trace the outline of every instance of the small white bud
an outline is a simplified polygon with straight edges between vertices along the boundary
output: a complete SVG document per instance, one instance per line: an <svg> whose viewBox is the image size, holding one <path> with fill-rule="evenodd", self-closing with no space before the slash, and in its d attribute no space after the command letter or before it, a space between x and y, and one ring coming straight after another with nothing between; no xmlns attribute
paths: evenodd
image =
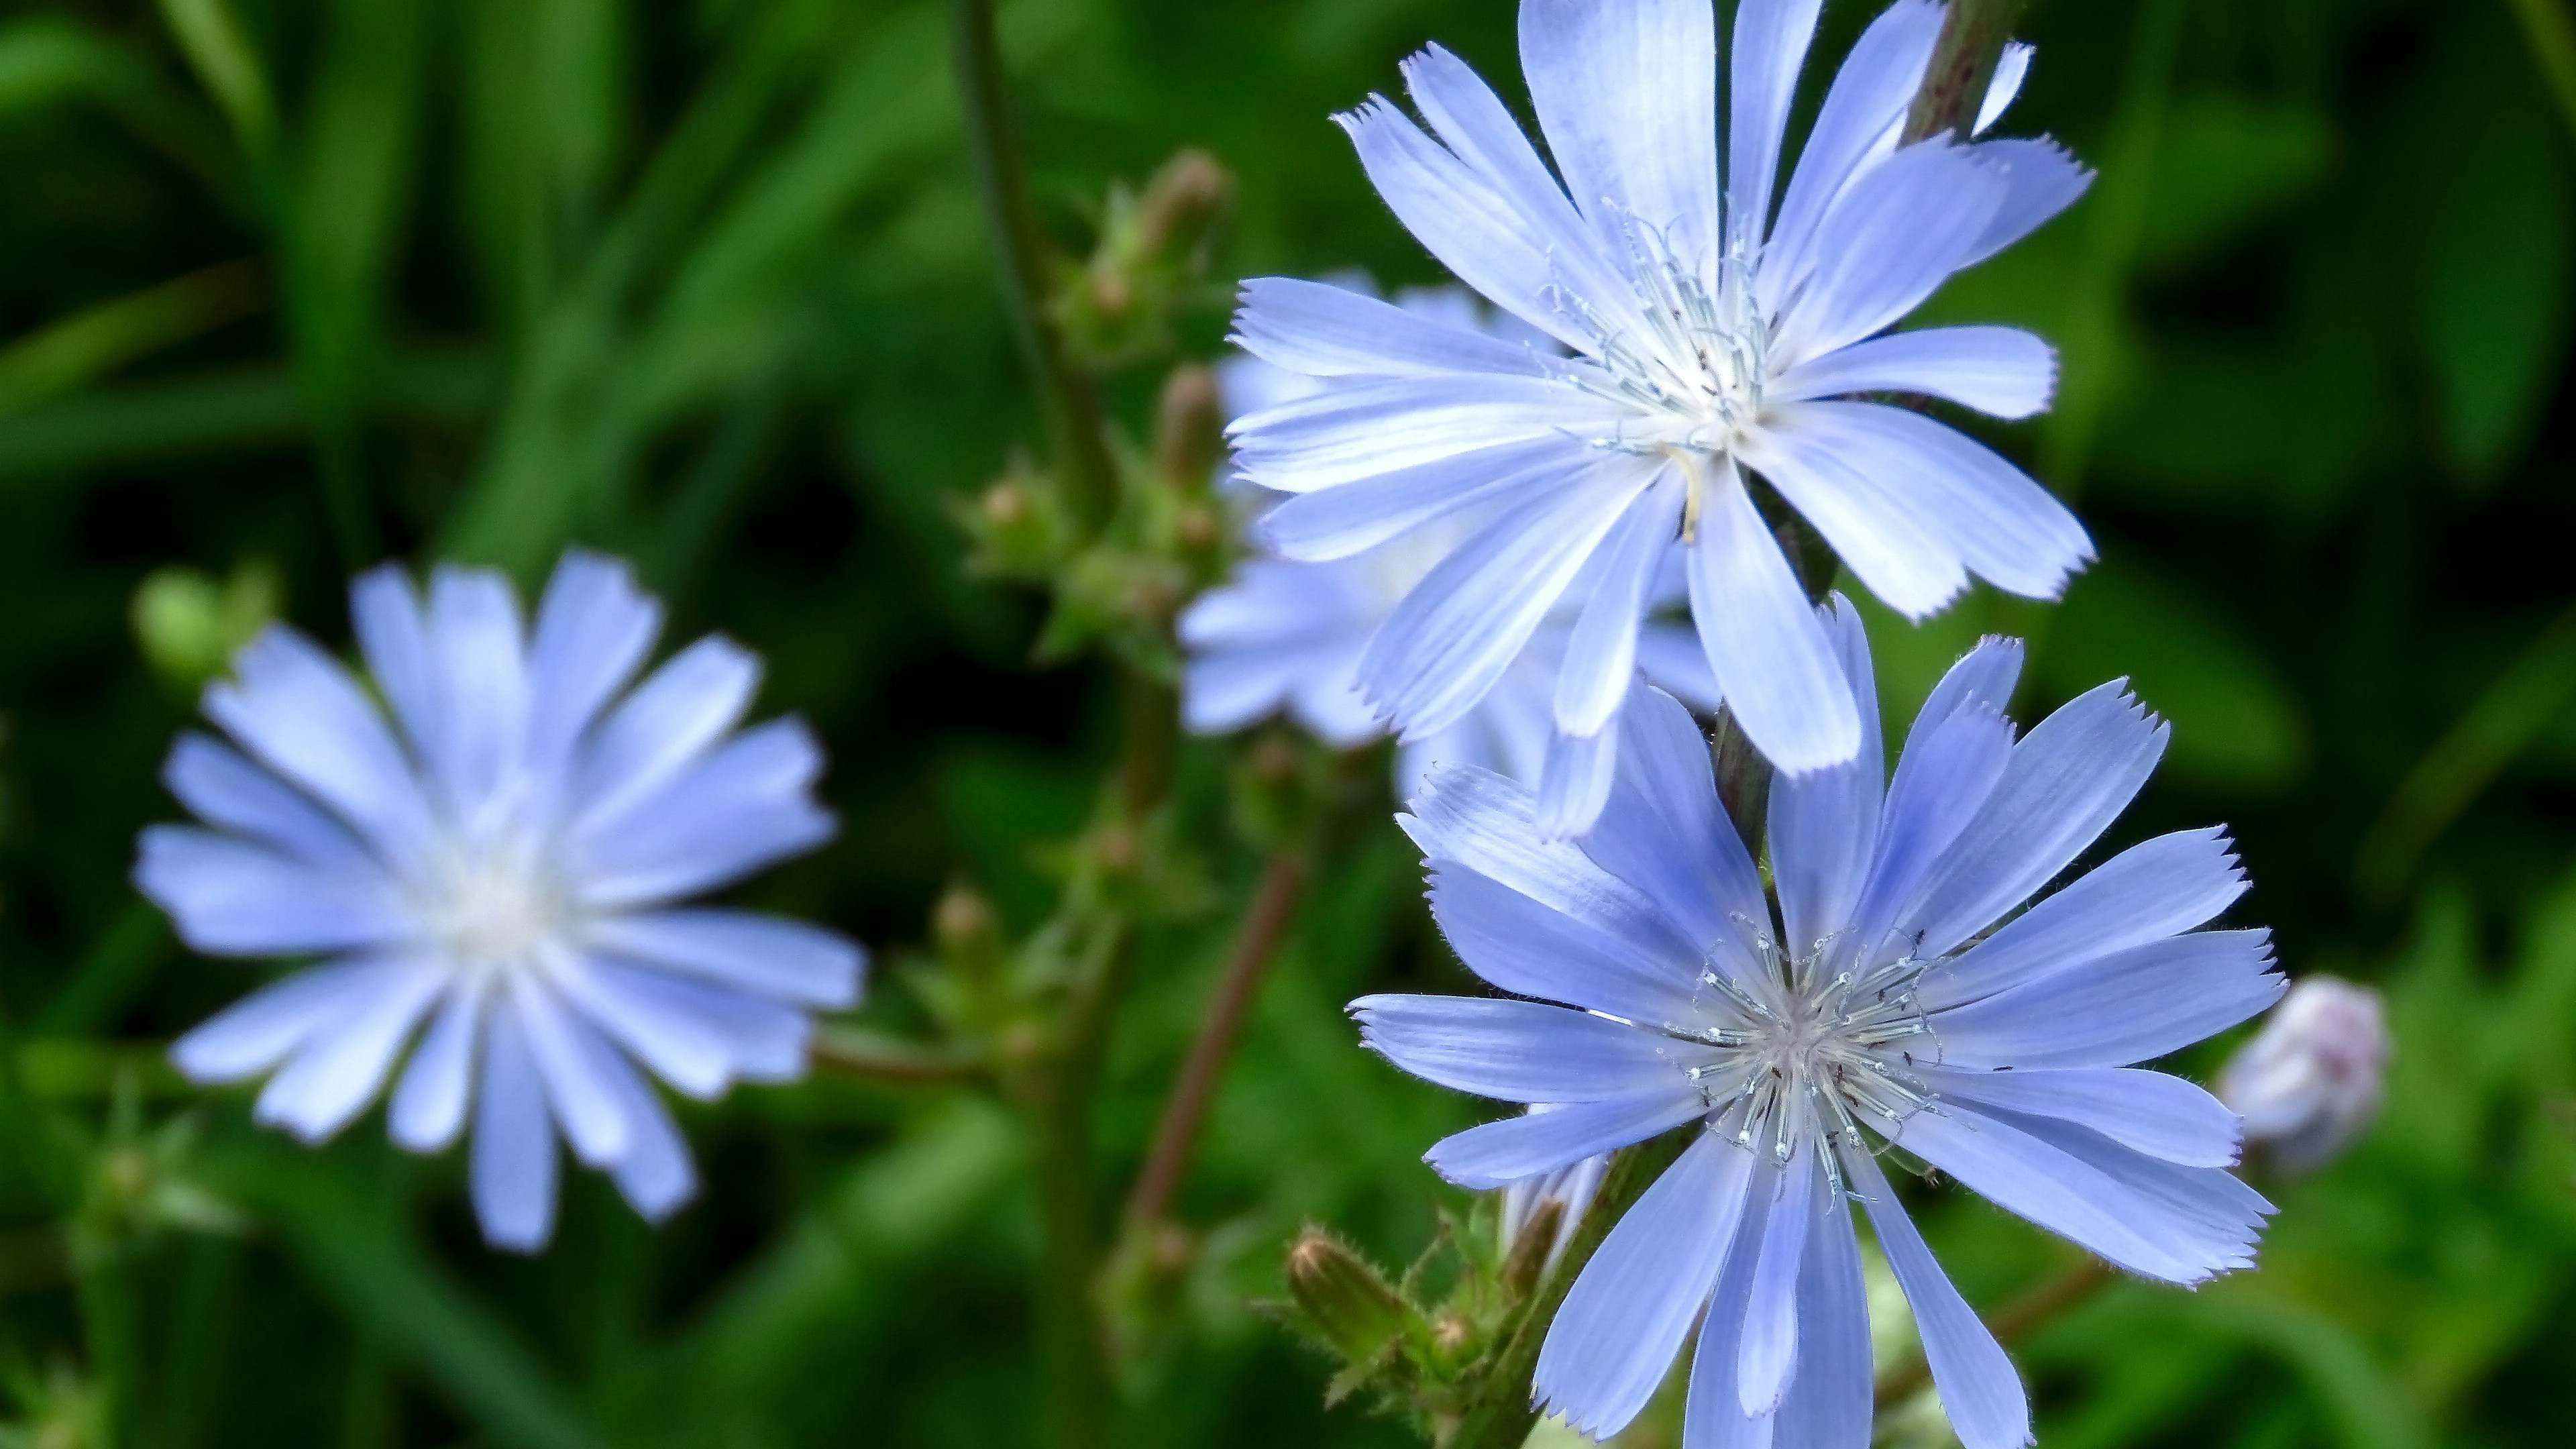
<svg viewBox="0 0 2576 1449"><path fill-rule="evenodd" d="M2383 1099L2385 1069L2391 1046L2379 992L2338 978L2319 976L2301 980L2272 1011L2261 1032L2226 1065L2217 1084L2217 1095L2244 1119L2246 1142L2266 1144L2276 1164L2291 1172L2314 1169L2335 1157L2373 1121Z"/></svg>

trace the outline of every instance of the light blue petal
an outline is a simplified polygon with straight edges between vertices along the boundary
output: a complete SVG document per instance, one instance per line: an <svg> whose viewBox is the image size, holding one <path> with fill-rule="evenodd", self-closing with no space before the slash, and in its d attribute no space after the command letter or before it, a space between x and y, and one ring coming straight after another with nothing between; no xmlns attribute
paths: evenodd
<svg viewBox="0 0 2576 1449"><path fill-rule="evenodd" d="M1873 594L1909 619L1919 621L1944 608L1967 584L1966 568L1926 500L1904 475L1858 468L1835 443L1830 418L1790 402L1769 408L1760 427L1749 432L1738 449L1743 464L1765 478L1791 507L1824 537L1838 557Z"/></svg>
<svg viewBox="0 0 2576 1449"><path fill-rule="evenodd" d="M1765 397L1790 402L1872 392L1904 392L1936 397L2006 419L2024 419L2047 409L2057 380L2056 352L2038 337L2021 329L1997 326L1959 326L1900 332L1859 341L1797 365L1766 389Z"/></svg>
<svg viewBox="0 0 2576 1449"><path fill-rule="evenodd" d="M1510 203L1525 231L1539 241L1558 283L1614 326L1627 330L1643 325L1624 260L1628 254L1623 236L1594 230L1548 172L1510 111L1464 63L1435 43L1404 63L1403 70L1412 98L1441 140L1482 182ZM1533 13L1524 7L1522 21L1525 35ZM1577 195L1588 207L1592 196Z"/></svg>
<svg viewBox="0 0 2576 1449"><path fill-rule="evenodd" d="M1536 1369L1533 1388L1540 1406L1596 1439L1606 1439L1626 1426L1649 1400L1709 1298L1742 1218L1754 1155L1714 1133L1703 1132L1615 1226L1577 1278L1549 1328Z"/></svg>
<svg viewBox="0 0 2576 1449"><path fill-rule="evenodd" d="M399 866L417 858L431 832L431 818L411 763L386 727L384 719L345 669L304 637L282 626L271 626L234 656L235 679L213 684L205 694L205 712L269 768L357 827L388 863Z"/></svg>
<svg viewBox="0 0 2576 1449"><path fill-rule="evenodd" d="M712 634L691 644L654 671L601 722L581 751L575 770L579 816L593 819L625 808L662 786L717 744L741 719L758 684L762 668L758 658L729 639Z"/></svg>
<svg viewBox="0 0 2576 1449"><path fill-rule="evenodd" d="M2253 1016L2279 998L2287 984L2273 967L2268 931L2258 929L2183 934L2078 963L1958 1008L1932 1013L1930 1021L1941 1064L1964 1068L2120 1066L2150 1060L2182 1049Z"/></svg>
<svg viewBox="0 0 2576 1449"><path fill-rule="evenodd" d="M1884 776L1875 691L1867 640L1856 610L1838 595L1817 615L1823 620L1831 652L1860 723L1856 755L1843 764L1798 775L1776 775L1770 790L1768 827L1771 862L1789 953L1802 956L1848 925L1876 847Z"/></svg>
<svg viewBox="0 0 2576 1449"><path fill-rule="evenodd" d="M1343 287L1291 278L1261 277L1243 282L1231 341L1257 357L1294 373L1312 376L1378 375L1395 376L1472 373L1545 376L1549 364L1534 350L1473 329L1453 325Z"/></svg>
<svg viewBox="0 0 2576 1449"><path fill-rule="evenodd" d="M1641 889L1607 872L1573 842L1548 838L1537 828L1535 796L1529 787L1473 765L1434 770L1429 783L1411 802L1411 812L1396 819L1424 853L1426 864L1452 862L1584 923L1622 943L1634 953L1666 966L1680 982L1696 977L1701 949L1690 935L1678 931Z"/></svg>
<svg viewBox="0 0 2576 1449"><path fill-rule="evenodd" d="M1653 465L1625 458L1594 466L1590 476L1572 479L1540 507L1496 518L1433 568L1388 618L1364 653L1359 673L1362 688L1412 738L1444 728L1473 709L1511 664L1639 492L1651 482Z"/></svg>
<svg viewBox="0 0 2576 1449"><path fill-rule="evenodd" d="M1614 1015L1649 1026L1689 1034L1698 1020L1696 971L1641 955L1631 945L1585 921L1554 910L1487 877L1454 864L1440 864L1432 869L1430 898L1433 915L1453 949L1475 974L1505 991Z"/></svg>
<svg viewBox="0 0 2576 1449"><path fill-rule="evenodd" d="M443 963L418 959L390 960L365 997L343 996L343 1010L316 1024L258 1096L253 1110L256 1121L282 1127L308 1144L328 1139L366 1109L383 1085L396 1058L426 1010L453 978Z"/></svg>
<svg viewBox="0 0 2576 1449"><path fill-rule="evenodd" d="M804 1074L811 1028L807 1012L774 1001L656 971L629 968L603 961L593 964L607 988L621 997L637 1012L668 1021L686 1021L721 1044L733 1077L743 1081L774 1083L796 1080Z"/></svg>
<svg viewBox="0 0 2576 1449"><path fill-rule="evenodd" d="M1931 54L1942 20L1942 8L1931 0L1898 0L1869 25L1839 68L1791 176L1762 258L1757 284L1774 311L1812 271L1814 232L1827 208L1861 167L1891 152Z"/></svg>
<svg viewBox="0 0 2576 1449"><path fill-rule="evenodd" d="M1799 1369L1798 1350L1801 1335L1798 1303L1805 1253L1817 1218L1816 1199L1824 1189L1822 1165L1802 1146L1795 1161L1768 1175L1772 1194L1749 1290L1736 1364L1736 1399L1738 1411L1748 1419L1776 1412Z"/></svg>
<svg viewBox="0 0 2576 1449"><path fill-rule="evenodd" d="M1699 1116L1708 1109L1697 1089L1686 1084L1679 1089L1560 1106L1551 1111L1511 1117L1463 1131L1434 1144L1423 1159L1449 1181L1470 1189L1494 1189L1642 1140Z"/></svg>
<svg viewBox="0 0 2576 1449"><path fill-rule="evenodd" d="M1519 11L1519 52L1533 102L1549 147L1576 202L1615 256L1624 254L1631 227L1663 234L1671 251L1702 285L1714 289L1719 228L1714 7L1694 0L1525 0Z"/></svg>
<svg viewBox="0 0 2576 1449"><path fill-rule="evenodd" d="M477 1099L474 1135L470 1155L470 1193L486 1242L496 1249L534 1254L549 1241L554 1223L559 1164L552 1118L532 1051L513 1011L500 1009L492 1014Z"/></svg>
<svg viewBox="0 0 2576 1449"><path fill-rule="evenodd" d="M426 754L431 775L457 818L473 819L503 786L525 788L519 772L526 758L529 693L524 638L516 597L507 580L497 572L442 564L433 573L429 604L429 640L439 723Z"/></svg>
<svg viewBox="0 0 2576 1449"><path fill-rule="evenodd" d="M2187 1167L2232 1167L2239 1160L2243 1127L2236 1113L2199 1085L2161 1072L2131 1068L2070 1068L1978 1072L1919 1068L1920 1075L1936 1095L2031 1116L2055 1118L2095 1131L2134 1151Z"/></svg>
<svg viewBox="0 0 2576 1449"><path fill-rule="evenodd" d="M1904 956L1913 943L1892 933L1896 918L1992 792L2009 763L2014 746L2013 724L2001 715L1981 706L1957 711L1919 740L1910 739L1889 791L1873 861L1852 918L1853 944L1865 966Z"/></svg>
<svg viewBox="0 0 2576 1449"><path fill-rule="evenodd" d="M1642 892L1688 941L1705 943L1713 965L1743 983L1759 965L1754 939L1770 933L1770 912L1756 868L1717 798L1708 741L1683 707L1663 692L1639 684L1622 715L1621 769L1599 822L1579 843L1595 864Z"/></svg>
<svg viewBox="0 0 2576 1449"><path fill-rule="evenodd" d="M1344 485L1433 464L1470 452L1530 440L1608 435L1622 415L1621 407L1556 378L1485 373L1356 379L1234 421L1230 427L1238 468L1261 485L1295 494Z"/></svg>
<svg viewBox="0 0 2576 1449"><path fill-rule="evenodd" d="M610 1079L634 1130L627 1152L607 1169L622 1194L644 1219L658 1224L696 1195L699 1181L685 1140L665 1105L623 1059L617 1059Z"/></svg>
<svg viewBox="0 0 2576 1449"><path fill-rule="evenodd" d="M1426 134L1383 96L1372 96L1366 103L1335 118L1351 138L1366 175L1398 219L1452 274L1489 300L1571 347L1587 343L1584 331L1550 304L1550 289L1559 278L1545 240L1550 229L1547 217L1530 218L1511 198Z"/></svg>
<svg viewBox="0 0 2576 1449"><path fill-rule="evenodd" d="M1917 995L1927 1011L1957 1007L2069 966L2197 928L2214 919L2249 887L2223 826L2168 834L2136 845L2036 904L1957 957L1926 972Z"/></svg>
<svg viewBox="0 0 2576 1449"><path fill-rule="evenodd" d="M576 548L565 552L546 588L537 615L528 664L531 690L530 755L550 769L564 759L615 693L627 683L649 653L662 625L662 607L637 585L632 568L622 560Z"/></svg>
<svg viewBox="0 0 2576 1449"><path fill-rule="evenodd" d="M1578 736L1598 736L1627 697L1636 674L1636 644L1663 553L1675 534L1684 501L1677 467L1668 466L1630 506L1597 551L1598 574L1569 639L1554 698L1555 722L1562 733Z"/></svg>
<svg viewBox="0 0 2576 1449"><path fill-rule="evenodd" d="M619 811L584 818L577 841L585 867L578 881L584 903L599 908L622 908L666 901L726 885L778 860L806 851L830 837L837 825L833 816L812 800L810 789L821 768L820 748L800 721L782 718L744 731L656 792Z"/></svg>
<svg viewBox="0 0 2576 1449"><path fill-rule="evenodd" d="M1840 764L1860 752L1861 722L1835 650L1770 530L1753 507L1730 458L1719 458L1705 480L1696 543L1688 551L1691 610L1710 664L1730 708L1758 750L1782 773L1800 774Z"/></svg>
<svg viewBox="0 0 2576 1449"><path fill-rule="evenodd" d="M1256 521L1252 531L1285 558L1308 563L1347 559L1474 506L1501 509L1527 506L1533 494L1585 469L1593 457L1587 443L1557 433L1463 451L1360 481L1290 495Z"/></svg>
<svg viewBox="0 0 2576 1449"><path fill-rule="evenodd" d="M1541 773L1538 825L1551 838L1569 837L1591 828L1603 808L1616 775L1619 733L1613 720L1591 737L1571 735L1559 730L1551 734Z"/></svg>
<svg viewBox="0 0 2576 1449"><path fill-rule="evenodd" d="M412 935L412 922L395 887L369 862L332 869L305 863L244 840L186 826L155 825L142 832L134 875L135 886L171 916L181 938L195 950L216 955L261 956L335 952L395 942Z"/></svg>
<svg viewBox="0 0 2576 1449"><path fill-rule="evenodd" d="M2221 1224L2206 1208L2232 1201L2209 1193L2192 1175L2233 1179L2214 1169L2183 1169L2119 1149L2093 1133L2092 1141L2123 1158L2119 1165L2132 1170L2117 1178L2099 1162L2067 1150L2070 1135L2082 1129L2062 1129L2043 1135L2050 1123L1947 1103L1909 1116L1893 1140L1990 1200L2136 1273L2187 1286L2204 1281L2218 1272L2248 1265L2259 1213Z"/></svg>
<svg viewBox="0 0 2576 1449"><path fill-rule="evenodd" d="M548 963L547 980L573 1009L617 1045L679 1091L700 1100L713 1100L730 1085L735 1073L726 1041L693 1014L676 1008L656 994L634 989L634 980L646 973L565 953Z"/></svg>
<svg viewBox="0 0 2576 1449"><path fill-rule="evenodd" d="M1361 1025L1363 1043L1403 1070L1454 1090L1521 1103L1573 1103L1673 1090L1690 1068L1715 1061L1719 1053L1591 1014L1523 1001L1412 995L1374 995L1354 1000L1349 1009Z"/></svg>
<svg viewBox="0 0 2576 1449"><path fill-rule="evenodd" d="M303 862L333 871L373 867L373 859L350 831L306 795L225 745L193 732L181 735L163 769L162 779L174 795L205 822L275 847Z"/></svg>
<svg viewBox="0 0 2576 1449"><path fill-rule="evenodd" d="M1722 695L1693 628L1658 619L1650 621L1640 632L1638 643L1638 664L1647 681L1698 714L1713 715L1722 703Z"/></svg>
<svg viewBox="0 0 2576 1449"><path fill-rule="evenodd" d="M426 620L412 580L400 565L386 562L360 575L351 585L351 622L368 670L391 707L414 751L425 759L433 746L438 729L438 694Z"/></svg>
<svg viewBox="0 0 2576 1449"><path fill-rule="evenodd" d="M1899 928L1922 933L1920 952L1926 959L1946 953L2026 900L2094 841L2126 807L2156 766L2170 732L2116 681L2078 696L2031 730L2016 747L2003 775L1983 807L1938 866Z"/></svg>
<svg viewBox="0 0 2576 1449"><path fill-rule="evenodd" d="M1767 1230L1777 1168L1757 1158L1730 1249L1726 1253L1701 1325L1687 1388L1681 1437L1683 1449L1773 1449L1777 1415L1768 1412L1748 1419L1739 1409L1736 1379L1756 1264Z"/></svg>
<svg viewBox="0 0 2576 1449"><path fill-rule="evenodd" d="M268 1071L326 1023L352 1018L378 997L399 966L380 959L358 958L298 971L252 992L180 1036L169 1049L172 1062L182 1074L201 1084L241 1081Z"/></svg>
<svg viewBox="0 0 2576 1449"><path fill-rule="evenodd" d="M1850 471L1906 490L1917 511L1975 575L2022 597L2052 599L2062 591L2066 578L2094 557L2090 537L2066 506L2011 462L1955 429L1913 410L1863 402L1811 402L1780 405L1781 414L1794 413L1810 435L1807 446L1818 451L1830 448Z"/></svg>
<svg viewBox="0 0 2576 1449"><path fill-rule="evenodd" d="M857 1004L868 955L863 947L833 932L796 920L730 909L698 908L612 916L591 922L583 943L598 951L740 991L827 1010L843 1010Z"/></svg>
<svg viewBox="0 0 2576 1449"><path fill-rule="evenodd" d="M1841 1191L1825 1191L1811 1217L1811 1232L1798 1285L1799 1337L1796 1374L1775 1417L1774 1449L1868 1449L1872 1438L1873 1368L1866 1287L1848 1201Z"/></svg>
<svg viewBox="0 0 2576 1449"><path fill-rule="evenodd" d="M1988 164L2002 167L2008 185L2004 199L1959 266L1974 265L2017 241L2071 205L2088 189L2094 175L2054 142L2044 139L2008 139L1980 142L1970 149Z"/></svg>
<svg viewBox="0 0 2576 1449"><path fill-rule="evenodd" d="M1853 1192L1864 1202L1876 1237L1912 1310L1925 1356L1946 1414L1964 1449L2020 1449L2032 1443L2027 1394L2010 1359L1974 1310L1965 1301L1931 1253L1869 1151L1845 1145L1838 1150Z"/></svg>
<svg viewBox="0 0 2576 1449"><path fill-rule="evenodd" d="M2005 168L1980 158L1972 149L1935 141L1909 146L1857 176L1829 208L1814 234L1815 273L1782 317L1775 355L1791 365L1819 357L1885 329L1926 300L1955 271L1964 265L2006 200L2010 185Z"/></svg>
<svg viewBox="0 0 2576 1449"><path fill-rule="evenodd" d="M1951 665L1926 699L1909 731L1907 748L1962 708L1979 707L2010 716L2010 705L2024 658L2024 645L2020 639L1988 634Z"/></svg>
<svg viewBox="0 0 2576 1449"><path fill-rule="evenodd" d="M1766 228L1784 134L1799 75L1816 26L1822 0L1743 0L1736 11L1727 78L1732 89L1727 170L1726 223L1730 245L1747 257L1754 255Z"/></svg>
<svg viewBox="0 0 2576 1449"><path fill-rule="evenodd" d="M524 971L508 975L504 994L496 1004L496 1016L509 1018L523 1037L553 1115L580 1161L593 1168L608 1166L624 1154L632 1138L632 1124L608 1077L614 1049L560 1001L554 989Z"/></svg>
<svg viewBox="0 0 2576 1449"><path fill-rule="evenodd" d="M1982 100L1972 128L1972 134L1981 134L1994 125L2009 108L2022 87L2035 52L2033 45L2021 42L2006 42L1997 58L1986 93Z"/></svg>
<svg viewBox="0 0 2576 1449"><path fill-rule="evenodd" d="M397 1145L416 1153L436 1152L451 1144L465 1124L470 1099L477 1043L488 990L477 980L452 984L399 1080L388 1110L388 1134Z"/></svg>

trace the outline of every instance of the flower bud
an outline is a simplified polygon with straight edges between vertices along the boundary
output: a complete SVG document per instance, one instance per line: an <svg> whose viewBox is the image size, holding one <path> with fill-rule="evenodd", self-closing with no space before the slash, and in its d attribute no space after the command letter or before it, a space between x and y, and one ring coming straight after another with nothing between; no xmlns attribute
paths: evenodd
<svg viewBox="0 0 2576 1449"><path fill-rule="evenodd" d="M1376 1268L1324 1230L1310 1225L1302 1230L1289 1249L1283 1271L1288 1291L1310 1328L1334 1350L1354 1365L1374 1361L1416 1322L1417 1313Z"/></svg>
<svg viewBox="0 0 2576 1449"><path fill-rule="evenodd" d="M1552 1241L1545 1260L1550 1265L1562 1254L1600 1186L1608 1161L1607 1155L1595 1155L1560 1169L1517 1181L1505 1186L1500 1228L1501 1245L1506 1255L1511 1255L1516 1238L1539 1219L1539 1208L1544 1204L1556 1204ZM1528 1109L1532 1114L1554 1110L1553 1104L1534 1104Z"/></svg>
<svg viewBox="0 0 2576 1449"><path fill-rule="evenodd" d="M130 601L130 622L139 647L152 668L177 689L192 692L223 671L233 654L277 617L283 588L275 567L264 560L251 559L236 567L229 578L220 581L198 570L176 565L160 568L145 578Z"/></svg>
<svg viewBox="0 0 2576 1449"><path fill-rule="evenodd" d="M2263 1144L2280 1168L2305 1172L2329 1161L2370 1125L2381 1104L2390 1042L2378 991L2325 975L2300 981L2272 1011L2261 1032L2225 1066L2216 1093L2243 1118L2247 1144Z"/></svg>

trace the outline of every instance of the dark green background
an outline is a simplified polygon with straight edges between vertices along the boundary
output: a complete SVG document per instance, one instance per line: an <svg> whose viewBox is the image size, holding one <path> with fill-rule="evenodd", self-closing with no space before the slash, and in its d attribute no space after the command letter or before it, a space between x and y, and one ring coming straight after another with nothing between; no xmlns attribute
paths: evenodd
<svg viewBox="0 0 2576 1449"><path fill-rule="evenodd" d="M917 1029L900 962L944 880L971 877L1025 923L1047 900L1039 844L1080 819L1112 725L1103 672L1026 666L1037 601L964 581L946 509L1036 435L966 170L938 5L887 0L246 0L233 10L272 95L267 112L211 98L151 3L8 5L0 43L0 442L0 991L42 1119L82 1134L148 1131L198 1099L148 1072L142 1128L111 1124L100 1084L255 979L181 954L123 881L138 826L174 813L152 776L191 699L139 653L127 612L147 573L274 563L297 625L345 643L334 485L394 554L502 558L532 577L567 539L628 552L672 600L678 636L721 627L769 657L765 709L803 711L830 743L841 841L746 893L848 927L884 955L867 1022ZM2280 1200L2264 1272L2191 1293L2121 1285L2025 1344L2045 1445L2392 1449L2563 1444L2576 1338L2576 650L2565 380L2576 62L2565 0L2048 0L2025 23L2041 54L2008 130L2054 132L2102 173L2084 203L1938 298L1926 315L2034 325L2065 359L2056 411L1990 436L2080 505L2104 558L2053 611L1974 596L1919 632L1874 616L1892 711L1982 629L2034 636L2022 716L2122 674L2176 725L2167 767L2112 842L2217 819L2233 824L2257 887L2235 916L2276 927L2284 965L2380 982L2399 1038L2389 1111L2362 1148ZM124 1440L141 1444L1025 1445L1039 1434L1024 1292L1034 1224L1013 1121L979 1099L822 1081L683 1111L711 1189L657 1234L587 1173L574 1177L555 1250L533 1263L484 1253L463 1204L459 1161L402 1159L371 1118L319 1154L247 1127L244 1093L213 1099L183 1171L249 1214L246 1237L154 1231L128 1244L140 1359ZM1383 982L1461 983L1424 921L1405 844L1379 824L1320 880L1237 1057L1184 1205L1204 1247L1177 1319L1132 1368L1137 1444L1400 1444L1397 1425L1318 1406L1325 1367L1249 1311L1301 1217L1338 1223L1380 1255L1410 1256L1445 1196L1416 1155L1481 1110L1359 1053L1338 1003ZM1024 0L1002 13L1048 225L1078 253L1106 188L1188 143L1212 149L1240 181L1206 301L1179 319L1185 355L1218 349L1229 276L1364 266L1389 285L1437 280L1327 123L1437 37L1517 98L1509 0ZM85 1336L52 1224L70 1193L20 1117L0 1178L0 1421L75 1414ZM1194 746L1181 782L1218 888L1200 918L1157 934L1116 1052L1103 1139L1133 1158L1254 862L1223 830L1223 748ZM1954 1192L1926 1200L1930 1230L1974 1301L1998 1304L2066 1258L2063 1247ZM1111 387L1134 429L1170 356L1144 359ZM1873 7L1832 0L1822 50L1836 57ZM191 292L145 290L247 258Z"/></svg>

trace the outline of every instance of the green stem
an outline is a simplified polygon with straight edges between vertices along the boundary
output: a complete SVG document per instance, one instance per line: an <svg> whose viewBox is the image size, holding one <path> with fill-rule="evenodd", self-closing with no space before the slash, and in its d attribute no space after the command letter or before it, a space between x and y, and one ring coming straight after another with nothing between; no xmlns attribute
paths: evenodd
<svg viewBox="0 0 2576 1449"><path fill-rule="evenodd" d="M77 1224L67 1229L70 1234L68 1253L76 1271L76 1293L89 1372L101 1398L106 1445L115 1446L132 1443L139 1364L139 1336L130 1266L124 1245L106 1241Z"/></svg>
<svg viewBox="0 0 2576 1449"><path fill-rule="evenodd" d="M1952 0L1937 39L1934 54L1908 115L1902 141L1907 144L1943 133L1967 131L1982 103L1996 64L2025 0Z"/></svg>
<svg viewBox="0 0 2576 1449"><path fill-rule="evenodd" d="M1054 445L1052 458L1078 517L1094 526L1108 515L1116 476L1107 445L1101 404L1091 379L1074 365L1049 303L1054 290L1053 251L1039 225L1027 181L1024 158L1005 90L991 0L951 0L955 55L967 138L983 207L1000 259L1003 296L1022 352L1040 388Z"/></svg>

